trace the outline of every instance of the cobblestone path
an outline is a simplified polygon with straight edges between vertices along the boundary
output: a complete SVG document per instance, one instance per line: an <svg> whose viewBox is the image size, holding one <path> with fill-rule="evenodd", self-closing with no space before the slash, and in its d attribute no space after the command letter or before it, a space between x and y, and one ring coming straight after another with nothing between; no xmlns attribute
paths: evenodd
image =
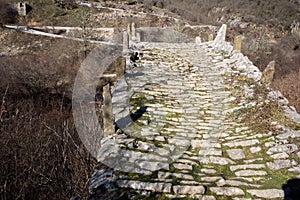
<svg viewBox="0 0 300 200"><path fill-rule="evenodd" d="M113 111L116 123L120 128L115 135L103 139L100 150L98 160L116 170L118 186L141 191L162 193L166 198L183 198L190 197L198 199L283 199L283 192L280 187L286 180L300 171L298 162L300 154L297 145L290 142L289 137L300 137L300 132L283 127L282 133L276 136L272 133L261 133L230 117L236 111L254 102L248 102L252 84L247 82L242 86L236 81L225 81L226 77L237 75L257 79L261 73L239 52L216 52L211 42L201 44L189 43L176 44L162 43L140 43L136 44L137 51L143 54L136 66L128 69L124 77L118 81L113 93ZM246 88L249 94L243 94L239 105L233 103L237 98L233 90L236 86Z"/></svg>

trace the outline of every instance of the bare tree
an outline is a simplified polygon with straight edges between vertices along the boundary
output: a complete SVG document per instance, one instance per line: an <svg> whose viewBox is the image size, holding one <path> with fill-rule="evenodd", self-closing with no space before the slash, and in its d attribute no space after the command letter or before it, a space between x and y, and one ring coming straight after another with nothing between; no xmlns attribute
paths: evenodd
<svg viewBox="0 0 300 200"><path fill-rule="evenodd" d="M89 48L90 50L90 44L89 40L93 39L92 38L93 33L95 25L95 19L94 21L93 11L88 7L83 7L80 11L79 19L80 21L80 27L82 28L82 32L81 36L83 40L83 46L84 56L87 57L88 51Z"/></svg>

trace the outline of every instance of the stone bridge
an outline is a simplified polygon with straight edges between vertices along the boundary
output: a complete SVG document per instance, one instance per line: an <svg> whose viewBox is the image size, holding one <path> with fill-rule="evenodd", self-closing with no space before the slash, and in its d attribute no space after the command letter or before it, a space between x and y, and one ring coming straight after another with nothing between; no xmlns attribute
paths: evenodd
<svg viewBox="0 0 300 200"><path fill-rule="evenodd" d="M245 120L240 120L239 116L253 109L259 109L261 105L278 103L281 107L295 116L299 117L291 108L287 106L288 102L280 93L272 90L260 83L262 73L239 50L235 50L231 44L225 41L226 26L222 26L215 40L201 43L198 38L195 42L174 43L132 42L130 50L140 53L139 60L132 64L127 56L127 66L125 75L117 81L112 91L112 110L115 123L118 128L115 133L102 139L98 156L98 160L114 170L110 177L119 187L133 189L141 195L148 196L153 193L158 193L166 199L182 198L191 199L282 199L284 194L281 188L288 178L296 176L300 171L299 161L300 150L295 141L300 135L300 131L294 130L286 124L282 124L271 117L265 120L274 128L267 132L261 127L253 125ZM104 171L96 171L91 187L95 187L99 182L96 175ZM261 96L257 88L263 87L266 94ZM135 199L144 199L136 196Z"/></svg>

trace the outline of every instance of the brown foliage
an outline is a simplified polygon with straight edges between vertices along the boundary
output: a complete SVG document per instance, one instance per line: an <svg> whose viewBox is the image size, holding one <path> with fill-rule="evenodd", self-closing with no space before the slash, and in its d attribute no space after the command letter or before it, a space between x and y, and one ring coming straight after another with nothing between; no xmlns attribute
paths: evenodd
<svg viewBox="0 0 300 200"><path fill-rule="evenodd" d="M275 89L281 91L285 97L289 100L290 104L296 107L297 111L300 112L300 105L299 101L300 97L300 51L299 47L300 43L300 37L289 34L283 37L279 42L271 46L271 50L268 52L262 45L255 51L244 50L246 51L244 52L254 63L262 71L264 70L270 61L275 60L275 75L273 84L271 86Z"/></svg>
<svg viewBox="0 0 300 200"><path fill-rule="evenodd" d="M47 93L41 93L29 97L9 95L5 97L5 111L2 116L2 122L0 122L0 158L2 163L0 173L0 193L1 199L67 199L76 194L84 198L87 197L88 187L88 180L92 173L95 161L84 148L79 139L74 126L70 110L70 100L59 95L50 95Z"/></svg>
<svg viewBox="0 0 300 200"><path fill-rule="evenodd" d="M1 110L0 121L0 158L1 162L0 179L0 199L68 199L76 194L86 200L88 196L88 184L96 162L94 158L89 154L80 140L74 125L71 108L71 94L73 81L80 65L80 61L83 57L81 43L65 40L53 40L48 44L40 37L43 50L27 46L26 40L21 40L27 48L21 54L13 56L0 56L0 101ZM30 44L36 42L31 39Z"/></svg>
<svg viewBox="0 0 300 200"><path fill-rule="evenodd" d="M0 25L1 23L4 24L12 24L17 22L17 16L18 14L16 10L12 5L8 3L0 2Z"/></svg>
<svg viewBox="0 0 300 200"><path fill-rule="evenodd" d="M281 28L288 28L293 21L295 19L299 18L299 12L297 6L299 6L299 3L295 1L285 0L255 0L257 1L249 0L238 0L234 1L230 0L212 0L208 1L202 0L161 0L165 8L166 8L193 22L197 23L210 24L216 24L217 19L220 19L223 15L227 18L234 14L240 14L246 19L258 24L267 24Z"/></svg>
<svg viewBox="0 0 300 200"><path fill-rule="evenodd" d="M0 88L5 88L8 84L10 88L9 93L33 94L45 91L53 93L65 93L70 97L72 88L72 84L76 75L78 68L79 70L80 61L83 57L83 53L80 51L81 47L80 43L68 40L51 40L50 46L43 50L36 49L29 47L32 50L26 49L24 53L14 56L4 56L0 57L0 78L1 76ZM24 46L28 46L25 42ZM45 46L47 44L40 43Z"/></svg>

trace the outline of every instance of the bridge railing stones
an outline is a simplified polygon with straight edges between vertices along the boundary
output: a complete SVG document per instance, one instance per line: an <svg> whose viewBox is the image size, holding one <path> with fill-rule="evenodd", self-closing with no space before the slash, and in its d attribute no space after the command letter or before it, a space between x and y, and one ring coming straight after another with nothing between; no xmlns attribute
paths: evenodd
<svg viewBox="0 0 300 200"><path fill-rule="evenodd" d="M125 31L123 33L123 53L127 53L129 49L129 41L130 35L129 37L129 32Z"/></svg>
<svg viewBox="0 0 300 200"><path fill-rule="evenodd" d="M103 87L103 119L104 137L115 134L114 133L114 121L112 111L112 100L110 84L108 84Z"/></svg>
<svg viewBox="0 0 300 200"><path fill-rule="evenodd" d="M225 42L226 34L227 25L225 24L223 24L217 34L216 38L214 40L214 44L215 46Z"/></svg>
<svg viewBox="0 0 300 200"><path fill-rule="evenodd" d="M260 81L262 76L262 72L250 61L248 57L243 55L242 53L238 51L234 51L232 55L231 54L231 59L235 60L235 63L232 63L231 65L241 72L242 75L245 75L250 78L256 81Z"/></svg>
<svg viewBox="0 0 300 200"><path fill-rule="evenodd" d="M131 37L131 24L128 24L127 27L127 31L129 39L130 41Z"/></svg>
<svg viewBox="0 0 300 200"><path fill-rule="evenodd" d="M195 39L195 43L197 44L201 44L201 37L197 36Z"/></svg>
<svg viewBox="0 0 300 200"><path fill-rule="evenodd" d="M216 37L212 43L213 46L216 51L220 51L231 52L233 50L233 46L228 42L225 41L226 36L226 32L227 26L226 24L223 24L218 32Z"/></svg>
<svg viewBox="0 0 300 200"><path fill-rule="evenodd" d="M136 27L135 23L132 23L131 26L131 40L135 40L136 38Z"/></svg>
<svg viewBox="0 0 300 200"><path fill-rule="evenodd" d="M271 61L267 66L265 70L263 72L261 81L262 83L267 85L269 86L272 82L274 77L275 71L275 61Z"/></svg>
<svg viewBox="0 0 300 200"><path fill-rule="evenodd" d="M243 74L252 79L256 81L260 81L262 76L262 72L251 62L247 56L245 56L241 53L242 41L242 36L238 36L236 37L234 42L234 46L233 46L228 42L225 41L226 35L226 31L227 25L223 24L218 32L217 36L216 37L212 43L212 48L213 46L214 51L219 52L217 51L222 52L226 54L231 57L232 60L235 60L235 63L231 63L232 66L237 68L237 70L241 71L241 74Z"/></svg>
<svg viewBox="0 0 300 200"><path fill-rule="evenodd" d="M241 51L242 47L242 37L240 34L238 37L237 35L234 39L234 50Z"/></svg>

